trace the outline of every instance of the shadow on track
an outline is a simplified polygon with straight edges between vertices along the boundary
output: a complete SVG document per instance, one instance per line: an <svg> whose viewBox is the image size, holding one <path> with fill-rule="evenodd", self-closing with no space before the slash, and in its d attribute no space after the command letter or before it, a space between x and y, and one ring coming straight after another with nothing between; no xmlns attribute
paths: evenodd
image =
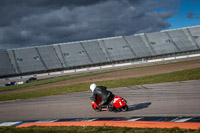
<svg viewBox="0 0 200 133"><path fill-rule="evenodd" d="M151 102L146 102L148 103L141 103L133 105L129 105L129 110L127 111L133 111L143 109L149 107L151 104Z"/></svg>

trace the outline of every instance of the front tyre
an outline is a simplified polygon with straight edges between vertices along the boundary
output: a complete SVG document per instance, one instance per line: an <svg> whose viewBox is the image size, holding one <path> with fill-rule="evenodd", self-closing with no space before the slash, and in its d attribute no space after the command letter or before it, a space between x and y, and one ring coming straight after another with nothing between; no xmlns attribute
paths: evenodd
<svg viewBox="0 0 200 133"><path fill-rule="evenodd" d="M100 112L102 110L99 108L97 106L95 110L94 105L92 105L92 107L96 112Z"/></svg>
<svg viewBox="0 0 200 133"><path fill-rule="evenodd" d="M121 106L121 111L126 112L124 111L128 111L128 106L126 105L122 107Z"/></svg>

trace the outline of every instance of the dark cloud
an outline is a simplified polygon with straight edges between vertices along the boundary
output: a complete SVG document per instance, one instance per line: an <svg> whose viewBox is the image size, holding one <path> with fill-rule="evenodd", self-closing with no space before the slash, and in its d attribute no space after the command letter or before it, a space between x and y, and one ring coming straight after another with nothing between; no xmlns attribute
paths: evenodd
<svg viewBox="0 0 200 133"><path fill-rule="evenodd" d="M196 14L192 12L189 12L187 15L188 18L191 19L200 19L200 14Z"/></svg>
<svg viewBox="0 0 200 133"><path fill-rule="evenodd" d="M194 19L194 13L190 12L187 14L187 16L188 18L193 19Z"/></svg>
<svg viewBox="0 0 200 133"><path fill-rule="evenodd" d="M196 2L200 2L200 0L192 0L190 1Z"/></svg>
<svg viewBox="0 0 200 133"><path fill-rule="evenodd" d="M172 16L175 12L174 8L178 7L178 0L167 0L169 1L161 0L61 0L57 1L53 0L36 0L32 1L24 0L11 0L7 1L0 1L0 17L2 18L0 22L0 48L10 48L48 44L84 40L115 36L128 35L138 33L158 31L170 27L170 24L166 20Z"/></svg>

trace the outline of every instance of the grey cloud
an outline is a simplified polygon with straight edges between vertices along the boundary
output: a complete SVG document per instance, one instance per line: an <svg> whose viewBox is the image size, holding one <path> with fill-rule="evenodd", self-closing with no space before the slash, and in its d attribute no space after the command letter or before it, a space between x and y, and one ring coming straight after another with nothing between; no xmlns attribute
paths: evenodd
<svg viewBox="0 0 200 133"><path fill-rule="evenodd" d="M38 14L51 11L52 10L56 10L61 8L65 6L67 6L71 8L79 6L86 6L103 2L104 0L58 0L60 1L52 0L36 0L32 1L28 0L9 0L7 1L3 0L5 1L0 1L0 17L4 19L0 21L0 26L3 26L10 25L11 22L19 20L21 17L28 16L31 14Z"/></svg>
<svg viewBox="0 0 200 133"><path fill-rule="evenodd" d="M188 18L193 19L194 19L194 13L190 12L187 14L187 16Z"/></svg>
<svg viewBox="0 0 200 133"><path fill-rule="evenodd" d="M165 20L170 17L176 12L170 8L178 5L178 1L169 0L168 2L163 0L159 1L155 0L89 0L68 0L64 1L46 0L38 0L34 1L20 0L22 2L20 4L19 0L11 0L9 1L4 1L4 3L0 2L0 11L4 11L4 13L0 12L0 17L6 14L6 16L0 23L0 48L9 48L29 46L37 45L50 44L62 42L66 42L83 40L100 38L133 34L137 33L150 32L158 31L170 27L170 24ZM155 10L158 8L163 8L165 11L156 12ZM11 9L12 7L12 12L6 12Z"/></svg>
<svg viewBox="0 0 200 133"><path fill-rule="evenodd" d="M200 14L196 14L192 12L189 12L187 15L188 18L191 19L200 19Z"/></svg>

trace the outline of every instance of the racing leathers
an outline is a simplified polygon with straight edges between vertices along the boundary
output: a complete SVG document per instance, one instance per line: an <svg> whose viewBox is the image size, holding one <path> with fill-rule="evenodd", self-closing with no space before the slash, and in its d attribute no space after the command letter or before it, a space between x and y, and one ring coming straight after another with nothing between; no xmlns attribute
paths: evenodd
<svg viewBox="0 0 200 133"><path fill-rule="evenodd" d="M102 100L99 105L100 108L104 107L107 102L108 102L115 96L111 93L113 92L108 91L106 87L104 86L96 86L96 87L93 92L92 100L95 101L97 101L97 96L101 97L102 99Z"/></svg>

